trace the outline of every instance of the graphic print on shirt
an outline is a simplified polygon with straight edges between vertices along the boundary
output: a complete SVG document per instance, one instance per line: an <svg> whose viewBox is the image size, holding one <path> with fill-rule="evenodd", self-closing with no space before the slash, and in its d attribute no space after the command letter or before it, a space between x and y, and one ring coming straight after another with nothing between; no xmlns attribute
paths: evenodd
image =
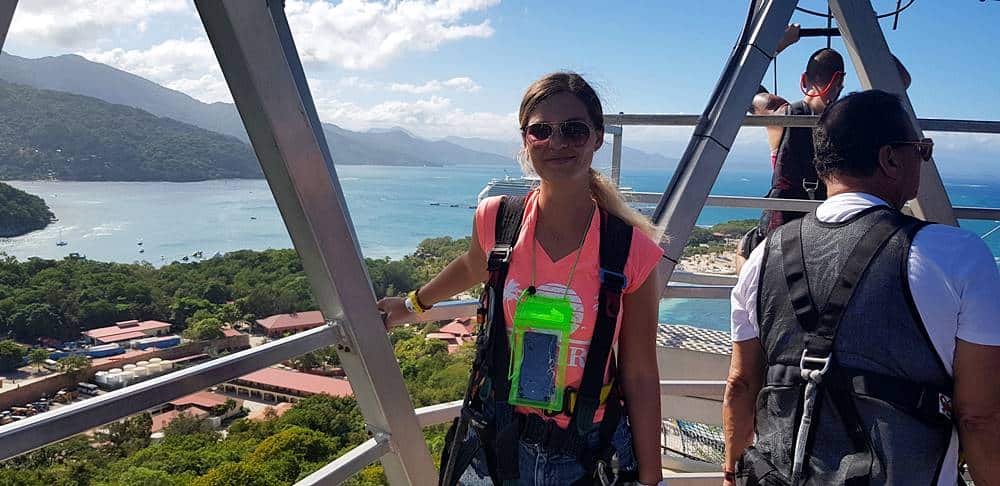
<svg viewBox="0 0 1000 486"><path fill-rule="evenodd" d="M536 291L539 295L547 297L560 298L565 295L574 311L572 327L567 359L569 367L583 369L585 362L589 341L572 338L581 327L584 316L584 310L581 298L571 287L568 291L565 284L553 283L544 283L536 286ZM515 279L509 278L504 288L503 296L505 309L508 319L512 319L517 301L525 288Z"/></svg>

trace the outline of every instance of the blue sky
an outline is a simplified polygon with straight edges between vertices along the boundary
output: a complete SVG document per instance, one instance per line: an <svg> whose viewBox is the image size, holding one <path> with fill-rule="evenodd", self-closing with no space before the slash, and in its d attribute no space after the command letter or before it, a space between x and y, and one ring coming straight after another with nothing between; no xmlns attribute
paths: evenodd
<svg viewBox="0 0 1000 486"><path fill-rule="evenodd" d="M701 113L742 24L747 4L734 0L611 2L562 2L463 0L444 2L393 2L288 0L287 9L322 118L354 130L398 125L432 139L449 135L507 139L514 137L514 116L523 88L540 75L559 68L580 71L600 89L607 112ZM186 0L30 0L20 2L5 49L25 57L75 53L133 72L205 101L225 101L229 97L192 5ZM972 0L919 0L901 17L899 30L891 31L891 18L882 21L889 45L907 66L915 80L909 92L918 116L1000 120L1000 66L996 52L996 34L1000 19L1000 2ZM825 44L825 39L804 39L779 56L779 94L791 99L801 98L796 85L808 54ZM689 129L627 128L626 144L669 155L682 152ZM1000 136L934 135L942 146L1000 163ZM739 142L758 150L764 143L761 129L744 130ZM825 20L798 14L792 20L813 27L825 26ZM852 66L848 66L846 93L859 88ZM874 0L877 11L892 10L896 1ZM824 1L804 0L801 5L822 10ZM764 85L773 88L770 71Z"/></svg>

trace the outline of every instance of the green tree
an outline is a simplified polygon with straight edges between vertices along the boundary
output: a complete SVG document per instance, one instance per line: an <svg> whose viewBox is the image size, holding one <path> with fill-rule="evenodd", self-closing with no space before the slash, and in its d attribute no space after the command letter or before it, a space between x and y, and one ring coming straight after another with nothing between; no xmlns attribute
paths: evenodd
<svg viewBox="0 0 1000 486"><path fill-rule="evenodd" d="M192 482L190 486L271 486L291 483L288 481L283 481L276 477L273 471L261 463L243 463L229 462L212 469L208 473Z"/></svg>
<svg viewBox="0 0 1000 486"><path fill-rule="evenodd" d="M27 357L28 363L35 366L37 371L41 371L41 367L49 357L49 352L43 348L34 348L28 352Z"/></svg>
<svg viewBox="0 0 1000 486"><path fill-rule="evenodd" d="M58 361L60 372L67 374L74 380L82 379L90 369L91 363L90 359L81 355L72 355L61 358Z"/></svg>
<svg viewBox="0 0 1000 486"><path fill-rule="evenodd" d="M121 474L116 483L123 486L130 485L153 486L182 486L185 482L178 482L177 478L166 472L161 470L151 469L144 467L131 467Z"/></svg>
<svg viewBox="0 0 1000 486"><path fill-rule="evenodd" d="M152 424L152 416L146 412L110 424L107 428L108 432L99 436L99 440L109 442L112 453L122 456L127 456L149 446Z"/></svg>
<svg viewBox="0 0 1000 486"><path fill-rule="evenodd" d="M27 353L24 347L11 340L4 340L0 342L0 371L10 371L18 368L23 365L24 358Z"/></svg>
<svg viewBox="0 0 1000 486"><path fill-rule="evenodd" d="M63 329L60 317L53 307L49 304L36 302L25 306L9 318L10 325L17 336L28 339L46 336L63 336L67 335L67 330Z"/></svg>
<svg viewBox="0 0 1000 486"><path fill-rule="evenodd" d="M208 434L213 435L215 433L210 424L203 418L195 417L186 413L182 412L170 422L163 430L164 436L171 436L184 437L199 434Z"/></svg>
<svg viewBox="0 0 1000 486"><path fill-rule="evenodd" d="M196 341L202 341L223 338L224 334L222 330L222 322L215 318L209 318L201 320L184 330L182 334L184 338Z"/></svg>

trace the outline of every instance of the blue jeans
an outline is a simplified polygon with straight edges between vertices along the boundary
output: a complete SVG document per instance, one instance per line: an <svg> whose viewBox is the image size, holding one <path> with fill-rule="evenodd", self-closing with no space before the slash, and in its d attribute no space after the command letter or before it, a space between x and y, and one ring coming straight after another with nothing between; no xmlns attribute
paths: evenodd
<svg viewBox="0 0 1000 486"><path fill-rule="evenodd" d="M521 440L519 444L519 485L528 486L563 486L578 480L584 473L584 469L575 457L562 452L545 450L538 445ZM637 464L633 451L631 431L624 417L618 425L612 439L612 444L615 449L619 470L636 470ZM492 486L485 459L485 453L481 448L479 453L461 477L459 483L464 486ZM599 441L599 431L595 430L587 437L591 447L596 447Z"/></svg>

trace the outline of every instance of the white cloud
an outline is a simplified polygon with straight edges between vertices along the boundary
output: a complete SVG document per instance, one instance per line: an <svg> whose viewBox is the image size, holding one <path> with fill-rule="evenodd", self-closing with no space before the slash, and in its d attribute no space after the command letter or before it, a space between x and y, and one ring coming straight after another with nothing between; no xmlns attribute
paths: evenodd
<svg viewBox="0 0 1000 486"><path fill-rule="evenodd" d="M65 47L74 48L89 44L108 35L109 29L132 28L139 33L145 32L149 19L160 14L194 12L190 2L183 0L101 0L96 2L92 0L29 0L19 2L12 21L9 38L16 39L20 42L39 42Z"/></svg>
<svg viewBox="0 0 1000 486"><path fill-rule="evenodd" d="M448 0L437 2L417 0L382 3L362 0L345 0L335 5L323 0L289 0L286 5L286 12L301 58L306 62L335 64L347 69L361 70L384 66L390 61L410 51L431 51L446 42L469 38L489 38L494 32L488 19L477 23L463 23L462 19L466 14L482 10L496 4L500 0Z"/></svg>
<svg viewBox="0 0 1000 486"><path fill-rule="evenodd" d="M469 112L453 105L450 99L439 96L433 96L415 101L388 101L367 107L351 102L342 100L318 87L313 86L314 101L321 119L352 130L362 130L377 127L401 126L423 137L438 138L451 135L467 137L477 137L509 139L516 132L516 113Z"/></svg>
<svg viewBox="0 0 1000 486"><path fill-rule="evenodd" d="M391 91L415 94L422 94L440 91L445 88L452 88L459 91L470 92L477 92L481 87L468 77L455 77L445 81L431 80L421 85L417 85L404 83L392 83L389 88Z"/></svg>
<svg viewBox="0 0 1000 486"><path fill-rule="evenodd" d="M96 62L104 63L151 80L166 87L181 91L204 102L232 101L229 91L207 38L201 37L191 40L171 39L155 45L147 49L137 49L129 50L118 48L105 51L95 51L81 52L84 57Z"/></svg>

